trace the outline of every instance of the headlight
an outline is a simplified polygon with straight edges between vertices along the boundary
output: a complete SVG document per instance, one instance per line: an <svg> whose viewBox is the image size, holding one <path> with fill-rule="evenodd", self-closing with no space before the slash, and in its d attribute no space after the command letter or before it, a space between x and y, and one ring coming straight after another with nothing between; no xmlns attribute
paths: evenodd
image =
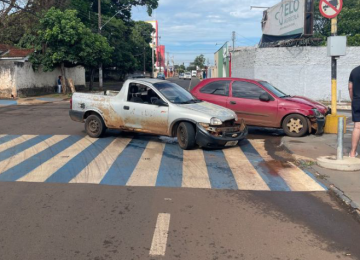
<svg viewBox="0 0 360 260"><path fill-rule="evenodd" d="M238 121L238 117L236 113L235 112L234 117L235 121Z"/></svg>
<svg viewBox="0 0 360 260"><path fill-rule="evenodd" d="M313 111L313 112L315 116L316 117L322 117L323 115L315 108L311 110Z"/></svg>
<svg viewBox="0 0 360 260"><path fill-rule="evenodd" d="M222 121L220 119L213 117L212 119L211 117L210 124L211 125L222 125Z"/></svg>

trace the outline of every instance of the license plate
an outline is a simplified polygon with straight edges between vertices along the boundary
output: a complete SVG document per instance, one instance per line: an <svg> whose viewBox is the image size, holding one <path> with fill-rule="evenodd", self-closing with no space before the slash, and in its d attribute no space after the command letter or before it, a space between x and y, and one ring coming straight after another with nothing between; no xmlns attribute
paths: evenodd
<svg viewBox="0 0 360 260"><path fill-rule="evenodd" d="M230 141L226 143L225 146L227 147L232 146L236 146L238 143L238 141Z"/></svg>

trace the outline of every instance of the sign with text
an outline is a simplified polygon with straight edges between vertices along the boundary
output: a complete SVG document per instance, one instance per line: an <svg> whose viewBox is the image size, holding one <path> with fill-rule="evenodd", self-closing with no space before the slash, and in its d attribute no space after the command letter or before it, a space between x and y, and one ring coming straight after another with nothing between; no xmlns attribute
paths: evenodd
<svg viewBox="0 0 360 260"><path fill-rule="evenodd" d="M283 0L282 2L270 8L264 12L264 16L262 22L262 28L263 34L277 36L282 36L298 34L304 34L305 14L305 0Z"/></svg>
<svg viewBox="0 0 360 260"><path fill-rule="evenodd" d="M330 19L334 18L341 12L343 4L343 0L321 0L319 4L319 9L321 14L325 17Z"/></svg>

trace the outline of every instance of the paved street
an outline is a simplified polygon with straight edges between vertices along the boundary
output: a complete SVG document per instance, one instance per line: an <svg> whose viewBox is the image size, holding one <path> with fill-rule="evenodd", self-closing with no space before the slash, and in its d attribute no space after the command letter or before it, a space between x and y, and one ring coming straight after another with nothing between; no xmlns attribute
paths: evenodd
<svg viewBox="0 0 360 260"><path fill-rule="evenodd" d="M360 259L360 224L327 193L327 189L309 173L297 167L291 156L279 146L281 131L267 129L251 128L249 138L237 147L213 151L197 149L190 151L179 150L176 139L155 136L126 134L116 131L108 131L102 139L91 139L86 136L83 125L71 121L68 115L69 102L59 102L28 106L10 105L0 107L0 232L0 252L3 259L222 259ZM172 80L185 88L193 88L199 81Z"/></svg>

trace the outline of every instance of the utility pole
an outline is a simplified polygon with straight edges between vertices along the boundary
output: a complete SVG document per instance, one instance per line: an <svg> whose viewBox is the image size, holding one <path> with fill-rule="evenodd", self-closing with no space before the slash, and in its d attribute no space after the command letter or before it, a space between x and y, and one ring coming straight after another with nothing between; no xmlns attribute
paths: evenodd
<svg viewBox="0 0 360 260"><path fill-rule="evenodd" d="M143 52L143 62L144 76L146 75L146 68L145 59L146 61L145 54L145 49L146 49L144 45Z"/></svg>
<svg viewBox="0 0 360 260"><path fill-rule="evenodd" d="M101 10L101 0L98 0L98 32L101 36L102 23ZM102 63L100 63L99 68L99 88L102 89L103 87L103 70Z"/></svg>
<svg viewBox="0 0 360 260"><path fill-rule="evenodd" d="M233 53L235 49L236 32L234 30L232 33L233 48Z"/></svg>
<svg viewBox="0 0 360 260"><path fill-rule="evenodd" d="M167 71L167 75L169 78L169 52L165 53L167 54L167 65L166 63Z"/></svg>

